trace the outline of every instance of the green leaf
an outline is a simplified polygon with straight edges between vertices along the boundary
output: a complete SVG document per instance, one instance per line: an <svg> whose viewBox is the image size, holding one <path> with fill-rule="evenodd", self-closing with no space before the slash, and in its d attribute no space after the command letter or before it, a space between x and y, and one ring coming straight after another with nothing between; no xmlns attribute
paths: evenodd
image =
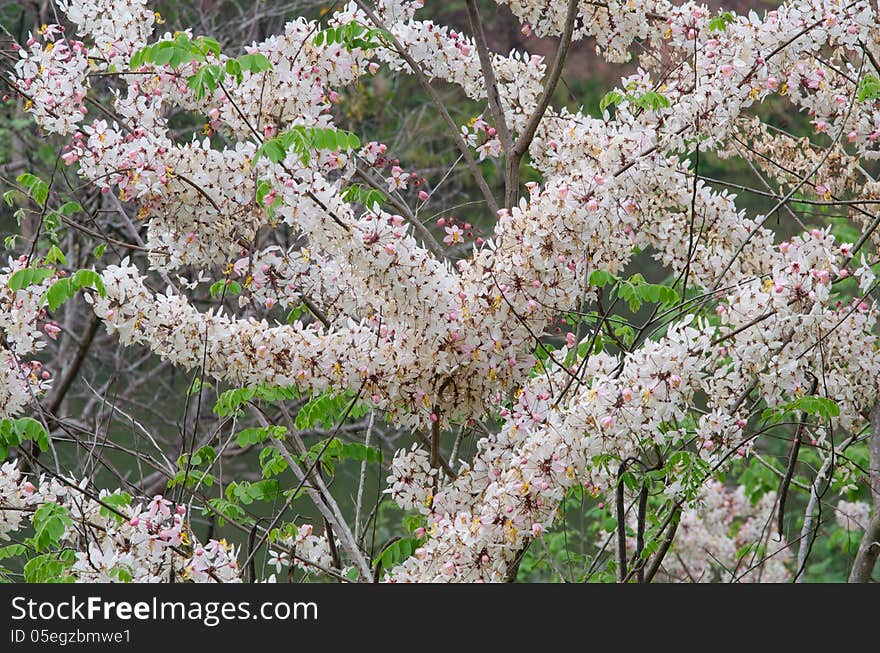
<svg viewBox="0 0 880 653"><path fill-rule="evenodd" d="M325 44L330 45L337 43L341 44L346 49L350 51L356 49L369 50L383 47L383 40L390 41L390 34L387 30L370 28L356 21L340 26L327 28L317 33L313 40L314 44L320 46Z"/></svg>
<svg viewBox="0 0 880 653"><path fill-rule="evenodd" d="M22 173L16 179L17 183L23 187L31 198L40 206L44 206L48 197L48 185L40 178L30 173Z"/></svg>
<svg viewBox="0 0 880 653"><path fill-rule="evenodd" d="M267 446L261 452L259 458L262 474L264 478L268 478L276 476L284 471L288 468L288 463L284 458L279 450L272 446Z"/></svg>
<svg viewBox="0 0 880 653"><path fill-rule="evenodd" d="M270 501L274 500L279 496L281 489L279 483L276 479L266 479L256 482L248 482L246 481L230 483L225 490L225 496L228 501L245 505L249 505L256 501Z"/></svg>
<svg viewBox="0 0 880 653"><path fill-rule="evenodd" d="M390 570L395 564L412 556L421 543L421 540L414 538L402 538L387 546L373 562L374 567L379 562L381 562L383 569Z"/></svg>
<svg viewBox="0 0 880 653"><path fill-rule="evenodd" d="M880 96L880 80L875 74L866 74L861 79L859 83L857 96L858 102L875 102Z"/></svg>
<svg viewBox="0 0 880 653"><path fill-rule="evenodd" d="M355 202L359 203L369 210L375 210L386 201L386 196L381 191L356 183L348 186L341 193L342 199L348 202Z"/></svg>
<svg viewBox="0 0 880 653"><path fill-rule="evenodd" d="M632 283L625 281L618 287L618 296L625 301L627 301L631 312L635 313L642 307L642 299L640 294Z"/></svg>
<svg viewBox="0 0 880 653"><path fill-rule="evenodd" d="M381 463L383 460L383 454L378 448L370 447L360 443L354 442L342 443L341 449L337 455L339 460L352 460L370 463Z"/></svg>
<svg viewBox="0 0 880 653"><path fill-rule="evenodd" d="M147 53L150 49L150 45L135 52L132 56L130 63L130 69L133 71L137 71L144 65L146 58Z"/></svg>
<svg viewBox="0 0 880 653"><path fill-rule="evenodd" d="M260 53L256 53L254 54L247 54L240 56L237 60L241 70L256 73L271 70L273 69L273 65L265 55Z"/></svg>
<svg viewBox="0 0 880 653"><path fill-rule="evenodd" d="M277 138L273 138L265 141L256 152L254 159L256 161L263 156L267 157L272 163L280 163L286 157L286 150Z"/></svg>
<svg viewBox="0 0 880 653"><path fill-rule="evenodd" d="M82 269L76 272L71 278L71 286L75 291L87 287L95 289L101 297L106 297L106 290L102 280L99 274L93 270Z"/></svg>
<svg viewBox="0 0 880 653"><path fill-rule="evenodd" d="M24 567L24 580L28 583L72 583L76 579L67 572L75 560L75 556L70 556L73 552L68 550L59 554L49 553L37 556L28 561Z"/></svg>
<svg viewBox="0 0 880 653"><path fill-rule="evenodd" d="M24 268L13 273L8 280L8 287L14 291L21 290L35 284L38 284L53 276L55 271L48 268Z"/></svg>
<svg viewBox="0 0 880 653"><path fill-rule="evenodd" d="M301 408L296 417L294 425L296 429L301 430L312 429L319 425L326 429L332 428L346 413L353 398L351 393L337 393L328 391L313 398ZM356 418L366 414L367 408L362 405L356 405L348 412L348 417Z"/></svg>
<svg viewBox="0 0 880 653"><path fill-rule="evenodd" d="M212 513L218 515L218 525L223 526L226 519L247 523L253 521L238 503L221 498L213 498L208 500L208 505L203 510L203 514L208 515Z"/></svg>
<svg viewBox="0 0 880 653"><path fill-rule="evenodd" d="M123 565L123 566L114 567L108 571L108 575L116 578L119 582L124 583L132 583L132 576L131 572L128 568Z"/></svg>
<svg viewBox="0 0 880 653"><path fill-rule="evenodd" d="M209 445L204 445L197 450L192 456L191 461L191 465L198 467L205 465L209 466L213 464L217 457L216 450Z"/></svg>
<svg viewBox="0 0 880 653"><path fill-rule="evenodd" d="M221 417L225 417L240 412L240 407L254 399L269 403L279 401L298 399L300 395L297 389L292 386L278 386L260 385L258 386L228 390L221 393L216 402L213 411Z"/></svg>
<svg viewBox="0 0 880 653"><path fill-rule="evenodd" d="M210 64L201 67L196 73L187 78L187 87L192 90L198 99L203 99L209 92L213 93L221 82L223 78L224 73L220 66L215 64Z"/></svg>
<svg viewBox="0 0 880 653"><path fill-rule="evenodd" d="M68 217L78 212L83 212L82 206L78 202L72 201L68 201L59 208L59 212L64 215Z"/></svg>
<svg viewBox="0 0 880 653"><path fill-rule="evenodd" d="M69 278L62 278L55 282L49 289L46 294L46 299L48 303L49 307L52 312L57 311L59 307L63 304L75 294Z"/></svg>
<svg viewBox="0 0 880 653"><path fill-rule="evenodd" d="M172 488L179 485L185 484L185 488L192 488L198 485L209 487L213 485L215 481L215 477L210 473L194 468L187 470L184 469L177 472L172 478L168 480L167 487Z"/></svg>
<svg viewBox="0 0 880 653"><path fill-rule="evenodd" d="M256 444L260 444L270 439L280 439L284 438L288 431L285 426L270 425L268 426L247 428L238 433L237 438L237 442L240 447L244 447Z"/></svg>
<svg viewBox="0 0 880 653"><path fill-rule="evenodd" d="M734 22L735 18L734 14L730 11L726 11L717 16L710 19L708 26L710 31L725 32L728 26L728 25Z"/></svg>
<svg viewBox="0 0 880 653"><path fill-rule="evenodd" d="M645 110L657 111L662 108L669 108L671 104L668 98L654 91L649 91L639 96L627 96L627 99L637 106Z"/></svg>
<svg viewBox="0 0 880 653"><path fill-rule="evenodd" d="M221 417L225 417L239 412L240 407L248 402L256 396L256 388L245 388L229 390L222 393L218 398L213 409L214 412Z"/></svg>
<svg viewBox="0 0 880 653"><path fill-rule="evenodd" d="M49 436L44 426L36 420L30 417L22 417L17 419L5 418L0 423L0 441L6 447L19 445L26 440L36 443L41 451L46 451L49 447Z"/></svg>
<svg viewBox="0 0 880 653"><path fill-rule="evenodd" d="M216 40L202 36L191 39L186 33L179 33L171 40L164 40L143 48L134 53L130 61L130 69L139 70L144 64L151 63L159 65L170 65L173 69L191 61L205 61L206 55L211 54L219 57L220 49L219 44Z"/></svg>
<svg viewBox="0 0 880 653"><path fill-rule="evenodd" d="M287 316L286 320L288 324L292 324L296 322L301 316L305 307L304 303L299 305L290 310Z"/></svg>
<svg viewBox="0 0 880 653"><path fill-rule="evenodd" d="M22 556L26 553L27 549L23 544L12 544L0 548L0 560Z"/></svg>
<svg viewBox="0 0 880 653"><path fill-rule="evenodd" d="M589 284L598 287L603 287L613 283L617 280L615 276L609 272L602 270L594 270L589 277Z"/></svg>
<svg viewBox="0 0 880 653"><path fill-rule="evenodd" d="M346 131L326 128L296 126L291 129L273 138L266 140L257 151L254 158L255 162L264 155L275 164L281 162L291 151L299 157L303 165L307 165L310 159L309 153L310 149L334 151L341 150L352 150L360 147L360 139L355 135Z"/></svg>
<svg viewBox="0 0 880 653"><path fill-rule="evenodd" d="M217 281L210 286L210 295L215 298L222 296L225 288L226 295L239 295L242 291L241 284L233 280L223 279Z"/></svg>
<svg viewBox="0 0 880 653"><path fill-rule="evenodd" d="M109 509L112 508L119 512L123 512L123 509L131 504L132 498L128 493L120 491L102 497L101 500L107 506L101 506L99 511L100 515L106 518L114 518L120 523L123 521L123 517Z"/></svg>
<svg viewBox="0 0 880 653"><path fill-rule="evenodd" d="M264 199L273 189L272 183L266 179L259 179L257 185L256 194L256 198L257 202L260 206L264 206Z"/></svg>
<svg viewBox="0 0 880 653"><path fill-rule="evenodd" d="M604 112L609 106L620 104L624 99L624 95L617 91L610 91L604 95L599 104L600 111Z"/></svg>
<svg viewBox="0 0 880 653"><path fill-rule="evenodd" d="M225 64L226 73L234 78L235 78L236 82L240 84L242 80L242 69L241 65L239 61L235 59L228 59Z"/></svg>
<svg viewBox="0 0 880 653"><path fill-rule="evenodd" d="M44 259L47 264L55 264L66 265L67 263L66 259L62 251L56 246L52 245L49 250Z"/></svg>
<svg viewBox="0 0 880 653"><path fill-rule="evenodd" d="M52 502L48 502L40 505L31 517L34 528L33 544L35 549L41 552L57 546L68 528L74 524L65 506Z"/></svg>
<svg viewBox="0 0 880 653"><path fill-rule="evenodd" d="M105 254L106 244L102 243L94 248L93 253L94 258L99 259Z"/></svg>
<svg viewBox="0 0 880 653"><path fill-rule="evenodd" d="M823 397L810 395L799 398L783 407L788 410L799 410L805 413L819 416L826 420L836 417L840 415L840 409L837 403L830 399Z"/></svg>

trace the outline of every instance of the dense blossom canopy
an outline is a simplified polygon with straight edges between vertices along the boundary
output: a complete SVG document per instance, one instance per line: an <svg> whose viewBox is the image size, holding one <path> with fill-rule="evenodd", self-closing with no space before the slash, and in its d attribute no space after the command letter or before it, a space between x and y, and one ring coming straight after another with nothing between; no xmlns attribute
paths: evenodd
<svg viewBox="0 0 880 653"><path fill-rule="evenodd" d="M419 548L382 574L389 581L500 581L508 578L528 544L552 527L573 488L630 506L639 493L619 480L635 460L644 468L656 451L688 451L712 473L751 453L760 433L755 407L810 416L809 437L825 459L845 436L862 432L878 396L877 308L868 246L878 242L870 212L850 212L866 236L858 243L837 241L830 228L812 228L780 242L766 215L748 215L729 194L695 176L693 152L746 157L792 197L876 203L880 187L863 167L880 155L880 108L860 95L880 51L880 22L869 0L792 0L763 16L720 14L696 3L503 0L527 32L565 40L594 39L598 54L612 62L629 61L638 43L639 68L606 97L601 117L542 104L550 67L543 57L520 52L490 55L495 88L488 88L478 41L427 19L421 0L391 0L343 6L318 24L301 18L244 51L269 62L205 88L187 82L211 65L227 71L235 57L210 49L183 62L133 57L147 45L180 41L180 34L161 33L147 0L58 0L74 30L50 26L19 47L12 82L42 130L70 139L62 160L84 180L130 204L146 227L149 270L127 258L97 265L100 282L84 297L105 328L125 344L140 344L173 364L236 387L294 386L303 394L348 390L395 425L433 433L494 414L500 426L480 440L474 457L442 471L426 447L402 448L391 463L387 491L402 508L425 515ZM336 91L382 68L455 84L470 98L501 107L458 129L472 161L499 160L525 133L529 163L540 175L494 215L494 233L465 250L463 229L447 225L440 233L457 257L428 241L418 217L347 193L359 165L377 166L391 155L385 144L348 142L269 151L282 135L332 129ZM99 523L71 570L79 580L116 580L120 564L133 570L133 580L239 580L235 548L215 540L200 546L186 530L187 509L158 496L108 511L52 478L31 484L11 462L0 470L0 504L28 507L58 502L70 509L72 543L77 520ZM691 465L666 474L661 495L677 525L676 558L663 567L667 577L719 580L708 556L733 568L742 543L762 540L779 501L772 492L753 505L742 489L707 480L694 486ZM540 344L556 318L594 303L640 251L648 252L686 289L627 350L597 345L598 328L563 334L556 349ZM34 359L52 331L44 298L58 272L13 291L10 278L36 261L23 255L0 276L0 415L11 419L28 413L53 382ZM272 567L333 568L337 546L361 579L372 578L370 566L352 535L337 531L332 542L305 524L272 552ZM831 144L821 148L772 130L748 111L773 95L809 114L812 128ZM229 144L219 150L209 139L175 142L166 113L175 105L206 116L208 132L223 134ZM196 307L188 290L218 279L240 282L239 313ZM766 564L740 570L737 580L785 580L795 571L791 546L774 538ZM376 28L370 48L314 37L319 30L355 24ZM285 226L298 236L290 247L252 248L259 231ZM257 318L253 307L293 309L305 302L311 310L287 324ZM0 510L0 538L22 528L32 512ZM403 162L384 173L388 190L407 189L415 179ZM115 118L92 112L86 99L98 92L109 96ZM841 513L862 524L870 519L864 505L841 505ZM843 303L834 288L852 276L857 290ZM830 399L818 414L803 399ZM637 547L635 536L625 538L629 556ZM625 518L635 533L635 510Z"/></svg>

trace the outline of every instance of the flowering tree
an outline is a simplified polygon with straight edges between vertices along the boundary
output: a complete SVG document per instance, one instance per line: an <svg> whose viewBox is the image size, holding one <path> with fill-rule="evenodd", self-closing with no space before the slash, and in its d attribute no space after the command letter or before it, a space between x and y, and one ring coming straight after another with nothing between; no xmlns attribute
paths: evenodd
<svg viewBox="0 0 880 653"><path fill-rule="evenodd" d="M574 579L725 581L802 580L816 560L817 540L847 560L850 580L869 581L880 546L880 424L875 266L880 186L871 174L880 153L880 21L868 0L793 0L762 16L717 12L695 3L496 0L520 21L523 35L551 38L553 57L490 51L485 16L496 8L467 0L467 32L433 23L421 0L357 0L238 50L191 29L162 34L163 19L141 0L55 0L60 16L8 50L9 95L59 147L49 176L22 170L4 196L22 229L6 241L14 254L0 281L0 408L4 462L0 476L0 538L14 540L0 555L21 562L26 580L275 580L284 569L346 581L504 581L539 573ZM393 147L341 128L345 91L380 75L413 76L454 148L445 170L423 173L394 158ZM552 106L568 54L584 40L610 63L638 62L593 113ZM109 391L148 392L178 368L191 374L177 448L163 444L161 429L115 405ZM451 174L469 176L472 222L430 214ZM371 468L384 470L378 488L405 512L402 526L375 539L381 501L370 511L365 496ZM761 109L777 102L809 117L805 135L778 127ZM763 186L754 188L705 173L721 159L742 163ZM89 360L116 350L116 358L101 390L82 378ZM461 125L443 82L483 113ZM257 474L222 471L250 451L259 451ZM170 115L199 115L205 133L195 137ZM354 469L354 489L335 491L336 466ZM125 438L94 425L122 410ZM761 213L744 210L731 190L769 202ZM220 526L241 534L234 545L213 536ZM632 270L649 262L658 271L654 282ZM118 486L99 487L98 472L113 472ZM572 532L572 512L587 523Z"/></svg>

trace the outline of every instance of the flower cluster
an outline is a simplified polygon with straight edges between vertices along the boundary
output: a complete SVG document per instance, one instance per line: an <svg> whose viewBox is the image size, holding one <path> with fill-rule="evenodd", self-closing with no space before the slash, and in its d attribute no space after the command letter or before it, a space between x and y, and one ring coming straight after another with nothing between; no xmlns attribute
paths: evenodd
<svg viewBox="0 0 880 653"><path fill-rule="evenodd" d="M143 504L132 505L131 497L118 491L92 493L86 480L79 482L51 477L41 477L35 484L22 475L15 463L4 463L0 469L0 539L7 539L39 516L40 506L62 506L66 517L64 531L56 540L75 551L75 559L67 571L77 582L168 582L172 579L199 582L238 582L241 574L236 559L237 551L225 541L210 540L204 545L195 540L187 519L187 506L180 504L176 505L159 494Z"/></svg>
<svg viewBox="0 0 880 653"><path fill-rule="evenodd" d="M335 569L329 541L325 535L315 535L313 524L303 524L295 530L295 534L277 539L273 544L273 548L269 554L269 564L274 566L276 573L280 573L284 567L295 567L307 573L319 574L323 571Z"/></svg>
<svg viewBox="0 0 880 653"><path fill-rule="evenodd" d="M674 546L675 555L669 556L662 572L668 582L746 582L769 583L789 582L791 574L792 551L788 543L777 536L775 523L776 493L769 492L753 505L742 486L730 488L714 481L706 484L702 490L698 505L682 512Z"/></svg>
<svg viewBox="0 0 880 653"><path fill-rule="evenodd" d="M27 267L27 258L23 257L16 260L10 260L9 265L0 275L0 332L3 341L0 347L0 418L12 417L21 413L27 405L51 387L51 374L38 359L25 360L41 351L46 345L40 325L45 320L44 295L56 277L52 275L40 282L13 291L9 285L13 275ZM53 322L43 323L46 335L57 337L59 329Z"/></svg>

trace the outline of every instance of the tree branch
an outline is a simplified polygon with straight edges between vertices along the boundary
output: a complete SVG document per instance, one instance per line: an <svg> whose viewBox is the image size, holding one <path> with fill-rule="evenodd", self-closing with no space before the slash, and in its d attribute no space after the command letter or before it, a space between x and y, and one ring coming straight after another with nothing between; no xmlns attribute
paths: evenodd
<svg viewBox="0 0 880 653"><path fill-rule="evenodd" d="M880 554L880 402L877 402L870 414L871 431L870 446L870 469L869 479L873 501L873 512L872 517L864 533L848 579L849 583L865 583L871 580L873 572L877 559Z"/></svg>

